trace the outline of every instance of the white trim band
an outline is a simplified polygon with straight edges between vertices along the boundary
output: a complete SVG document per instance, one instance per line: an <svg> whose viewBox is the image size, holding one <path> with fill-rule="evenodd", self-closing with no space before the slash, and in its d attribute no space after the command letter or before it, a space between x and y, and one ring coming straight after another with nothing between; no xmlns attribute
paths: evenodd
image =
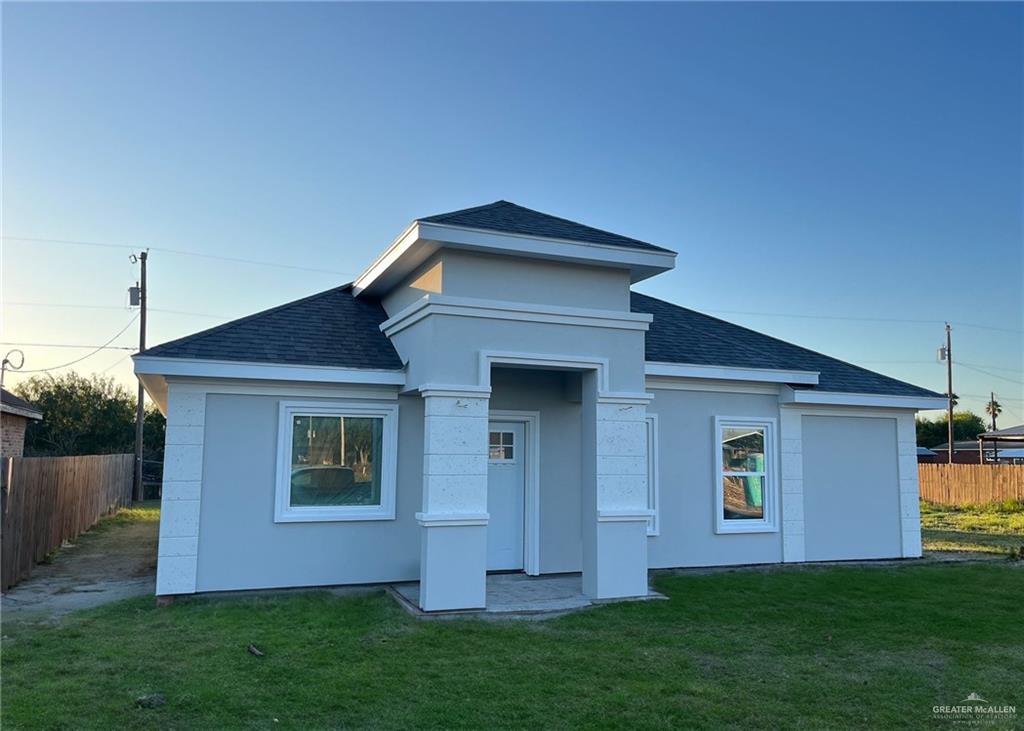
<svg viewBox="0 0 1024 731"><path fill-rule="evenodd" d="M364 291L384 291L398 282L434 252L443 247L574 263L585 263L629 269L633 284L673 268L677 254L673 251L630 247L535 236L420 221L414 221L396 239L352 284L357 297Z"/></svg>
<svg viewBox="0 0 1024 731"><path fill-rule="evenodd" d="M923 410L946 408L948 403L945 397L900 396L873 394L820 391L809 389L795 389L784 387L779 395L780 404L831 405L874 407Z"/></svg>
<svg viewBox="0 0 1024 731"><path fill-rule="evenodd" d="M597 516L597 522L648 522L654 515L654 511L649 509L643 510L625 510L621 511L615 510L599 510Z"/></svg>
<svg viewBox="0 0 1024 731"><path fill-rule="evenodd" d="M653 376L734 381L750 381L768 383L790 383L816 386L819 382L819 371L804 371L739 367L717 366L698 364L672 363L648 361L645 365L645 376Z"/></svg>
<svg viewBox="0 0 1024 731"><path fill-rule="evenodd" d="M450 513L442 514L436 513L432 514L417 512L415 517L420 526L427 527L485 526L489 523L489 513Z"/></svg>
<svg viewBox="0 0 1024 731"><path fill-rule="evenodd" d="M532 304L434 294L427 294L398 312L379 326L389 338L430 315L441 315L589 327L646 331L654 316L644 313L634 313L625 311Z"/></svg>
<svg viewBox="0 0 1024 731"><path fill-rule="evenodd" d="M257 380L389 385L402 386L405 382L405 372L397 370L365 369L324 366L178 358L138 355L133 357L135 374L140 375L153 375L186 377L227 378Z"/></svg>

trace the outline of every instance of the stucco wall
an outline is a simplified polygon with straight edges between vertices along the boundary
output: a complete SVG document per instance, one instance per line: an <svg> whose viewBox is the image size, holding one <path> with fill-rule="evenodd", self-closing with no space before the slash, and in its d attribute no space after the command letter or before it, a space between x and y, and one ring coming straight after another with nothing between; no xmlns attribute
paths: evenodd
<svg viewBox="0 0 1024 731"><path fill-rule="evenodd" d="M273 523L279 397L267 396L213 394L207 395L197 579L197 591L324 585L418 579L421 533L413 515L421 509L423 462L423 409L420 397L400 398L396 507L396 520L357 522Z"/></svg>
<svg viewBox="0 0 1024 731"><path fill-rule="evenodd" d="M23 456L24 436L28 418L12 414L0 412L0 457L19 457Z"/></svg>
<svg viewBox="0 0 1024 731"><path fill-rule="evenodd" d="M433 271L440 261L440 293L453 296L535 304L629 311L630 275L627 269L608 268L453 250L441 250L430 257L384 299L385 310L391 315L430 291L436 291L437 277L426 278L432 285L430 289L418 289L413 286L426 272Z"/></svg>
<svg viewBox="0 0 1024 731"><path fill-rule="evenodd" d="M443 314L429 316L396 334L393 341L400 355L408 362L407 387L425 383L478 384L480 377L480 350L487 350L563 356L581 356L607 359L610 364L608 371L609 391L638 392L644 388L644 331L545 323L460 317Z"/></svg>
<svg viewBox="0 0 1024 731"><path fill-rule="evenodd" d="M897 557L901 555L901 532L896 418L858 418L804 415L802 419L805 534L806 561Z"/></svg>
<svg viewBox="0 0 1024 731"><path fill-rule="evenodd" d="M714 496L719 484L715 471L715 451L714 416L779 417L778 396L770 394L750 394L650 389L655 395L646 412L658 415L660 483L660 535L648 538L649 564L653 568L780 562L782 558L781 533L739 534L719 535L715 533Z"/></svg>

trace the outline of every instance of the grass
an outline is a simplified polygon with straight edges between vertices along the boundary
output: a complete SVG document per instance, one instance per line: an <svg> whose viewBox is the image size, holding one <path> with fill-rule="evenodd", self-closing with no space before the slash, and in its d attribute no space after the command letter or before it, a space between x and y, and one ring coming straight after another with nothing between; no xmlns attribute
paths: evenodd
<svg viewBox="0 0 1024 731"><path fill-rule="evenodd" d="M980 505L968 505L953 507L943 506L922 501L921 506L922 535L925 551L950 551L989 554L1013 555L1019 558L1024 557L1024 503L1012 500Z"/></svg>
<svg viewBox="0 0 1024 731"><path fill-rule="evenodd" d="M791 728L798 729L919 727L933 724L931 706L957 703L973 691L993 702L1024 706L1024 635L1019 631L1024 569L1015 562L981 564L807 568L662 577L657 585L672 601L615 604L545 622L416 621L380 592L342 598L323 591L260 597L196 598L158 609L151 599L132 600L73 615L57 626L6 624L3 638L4 729L174 728L178 729L463 728ZM161 693L167 704L153 708L137 708L135 698ZM246 650L251 642L266 654L259 658Z"/></svg>
<svg viewBox="0 0 1024 731"><path fill-rule="evenodd" d="M101 533L113 527L136 523L155 523L160 521L160 500L157 499L134 504L120 509L115 513L102 519L90 529L89 533Z"/></svg>

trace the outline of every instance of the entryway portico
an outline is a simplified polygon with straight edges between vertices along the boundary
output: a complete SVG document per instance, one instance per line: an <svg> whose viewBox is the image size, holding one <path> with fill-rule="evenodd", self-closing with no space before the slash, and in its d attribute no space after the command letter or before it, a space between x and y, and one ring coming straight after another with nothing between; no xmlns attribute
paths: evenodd
<svg viewBox="0 0 1024 731"><path fill-rule="evenodd" d="M611 392L607 360L595 357L481 352L481 378L478 384L444 388L433 386L419 390L424 400L424 452L423 510L416 515L421 527L421 580L416 601L424 611L486 608L488 570L522 569L529 574L541 574L541 525L546 519L566 522L564 512L556 516L554 506L577 505L578 533L577 560L584 594L592 600L647 596L647 436L645 412L649 396L641 391ZM492 398L508 406L515 396L491 385L491 369L505 373L512 369L563 376L563 400L572 405L575 418L566 423L564 408L561 422L548 432L540 412L491 408ZM540 465L545 449L570 451L560 455L562 465L576 460L575 470L563 470L551 485L544 482ZM521 564L515 555L518 528L521 532ZM546 516L541 493L546 490L551 513ZM521 504L515 495L522 474Z"/></svg>

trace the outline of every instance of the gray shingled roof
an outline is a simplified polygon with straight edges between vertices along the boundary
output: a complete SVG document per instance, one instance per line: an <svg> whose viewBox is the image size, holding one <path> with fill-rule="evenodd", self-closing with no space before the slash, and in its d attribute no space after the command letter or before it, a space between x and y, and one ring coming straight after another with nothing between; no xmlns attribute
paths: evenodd
<svg viewBox="0 0 1024 731"><path fill-rule="evenodd" d="M654 318L646 337L646 360L658 362L811 371L819 371L819 383L814 389L825 391L907 396L941 397L941 394L876 373L725 321L642 294L631 292L631 311L652 314Z"/></svg>
<svg viewBox="0 0 1024 731"><path fill-rule="evenodd" d="M229 360L374 369L401 369L403 365L390 341L378 328L388 317L378 301L354 297L351 285L344 285L148 349L143 354L151 356L219 360Z"/></svg>
<svg viewBox="0 0 1024 731"><path fill-rule="evenodd" d="M0 411L14 414L34 419L41 419L42 415L41 411L31 403L14 395L14 394L5 389L0 388Z"/></svg>
<svg viewBox="0 0 1024 731"><path fill-rule="evenodd" d="M416 219L422 222L448 224L473 228L526 235L608 245L636 249L674 253L669 250L648 243L526 208L513 203L501 200L490 204Z"/></svg>
<svg viewBox="0 0 1024 731"><path fill-rule="evenodd" d="M388 317L378 301L354 297L351 285L345 285L145 350L145 355L167 357L400 370L403 365L390 341L378 327ZM646 360L659 362L812 371L820 372L818 390L908 396L937 396L941 395L686 308L633 292L631 299L632 311L652 314L654 318L646 337Z"/></svg>

